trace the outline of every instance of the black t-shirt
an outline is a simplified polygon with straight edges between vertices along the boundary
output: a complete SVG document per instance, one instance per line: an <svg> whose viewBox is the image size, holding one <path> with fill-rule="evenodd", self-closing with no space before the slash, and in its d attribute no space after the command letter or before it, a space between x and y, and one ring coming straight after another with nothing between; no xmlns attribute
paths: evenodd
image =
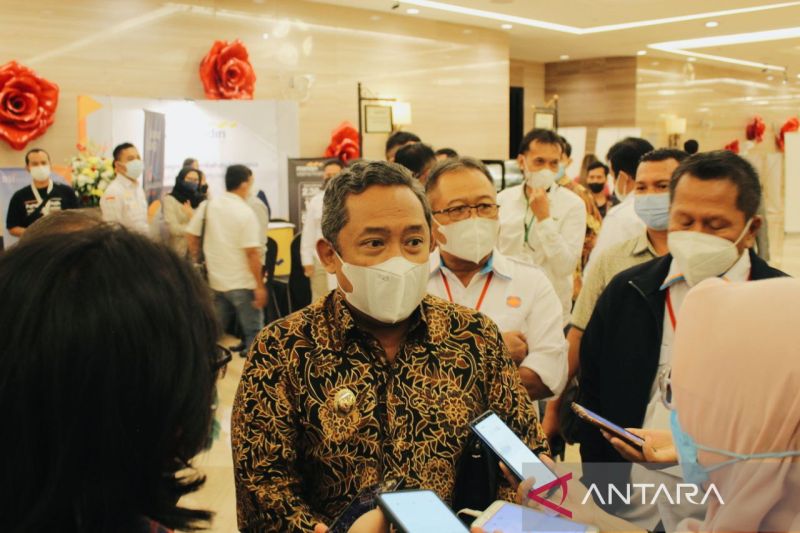
<svg viewBox="0 0 800 533"><path fill-rule="evenodd" d="M21 227L26 228L43 215L36 211L38 203L30 185L15 192L11 199L8 207L6 224L6 228ZM77 195L73 189L66 185L54 182L47 206L43 208L45 212L51 212L79 207ZM48 197L47 188L37 188L40 196L43 200Z"/></svg>

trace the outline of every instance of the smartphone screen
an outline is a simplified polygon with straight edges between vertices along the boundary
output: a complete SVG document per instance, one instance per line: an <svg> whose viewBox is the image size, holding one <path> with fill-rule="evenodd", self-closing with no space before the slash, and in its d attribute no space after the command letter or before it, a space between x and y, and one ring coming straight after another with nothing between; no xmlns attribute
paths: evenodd
<svg viewBox="0 0 800 533"><path fill-rule="evenodd" d="M382 494L378 498L379 505L391 522L405 533L468 533L466 527L434 492L427 490L409 490Z"/></svg>
<svg viewBox="0 0 800 533"><path fill-rule="evenodd" d="M507 533L548 532L571 533L586 533L595 529L555 516L550 516L535 510L511 503L504 503L495 513L484 522L482 517L475 521L473 526L478 525L486 532L500 531Z"/></svg>
<svg viewBox="0 0 800 533"><path fill-rule="evenodd" d="M521 480L531 477L535 478L537 486L541 486L557 479L555 475L517 435L494 413L486 413L472 423L472 428L483 442L488 445L505 465Z"/></svg>
<svg viewBox="0 0 800 533"><path fill-rule="evenodd" d="M636 446L642 448L644 444L644 440L640 437L613 423L577 403L573 403L573 408L580 417L581 413L581 409L588 417L588 421L592 422Z"/></svg>
<svg viewBox="0 0 800 533"><path fill-rule="evenodd" d="M357 519L368 511L375 509L378 495L382 492L391 492L399 489L402 484L402 480L398 479L388 479L382 483L362 490L340 513L329 528L329 533L346 533Z"/></svg>

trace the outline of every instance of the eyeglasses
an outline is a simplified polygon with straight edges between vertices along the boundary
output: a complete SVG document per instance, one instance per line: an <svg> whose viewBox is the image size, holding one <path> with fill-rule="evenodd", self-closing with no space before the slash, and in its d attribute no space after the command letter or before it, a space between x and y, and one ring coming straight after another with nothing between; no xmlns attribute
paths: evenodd
<svg viewBox="0 0 800 533"><path fill-rule="evenodd" d="M212 363L212 371L219 374L219 377L224 377L228 363L232 360L233 352L228 348L217 343L214 360Z"/></svg>
<svg viewBox="0 0 800 533"><path fill-rule="evenodd" d="M446 216L452 222L464 220L470 217L472 210L475 210L478 216L484 218L490 218L496 216L500 206L497 204L482 203L475 205L461 205L437 211L433 211L433 214L441 214Z"/></svg>
<svg viewBox="0 0 800 533"><path fill-rule="evenodd" d="M667 409L672 410L673 408L672 397L671 374L671 368L668 367L661 370L658 375L658 386L663 404Z"/></svg>

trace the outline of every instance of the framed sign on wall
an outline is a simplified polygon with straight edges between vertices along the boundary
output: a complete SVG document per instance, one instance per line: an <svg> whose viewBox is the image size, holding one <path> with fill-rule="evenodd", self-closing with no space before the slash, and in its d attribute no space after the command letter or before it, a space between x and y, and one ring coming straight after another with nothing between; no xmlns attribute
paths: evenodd
<svg viewBox="0 0 800 533"><path fill-rule="evenodd" d="M376 105L365 105L365 129L366 133L391 133L393 129L392 116L392 109L390 106Z"/></svg>

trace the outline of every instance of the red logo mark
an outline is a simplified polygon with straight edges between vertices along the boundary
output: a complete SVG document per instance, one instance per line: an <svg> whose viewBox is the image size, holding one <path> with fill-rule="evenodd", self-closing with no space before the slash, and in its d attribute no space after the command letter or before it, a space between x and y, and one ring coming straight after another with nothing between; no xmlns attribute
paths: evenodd
<svg viewBox="0 0 800 533"><path fill-rule="evenodd" d="M567 496L568 486L567 482L572 479L572 472L567 474L528 492L528 498L566 517L571 519L573 515L571 511L561 506L564 502ZM546 499L546 495L557 486L560 486L562 490L562 497L560 503L556 504Z"/></svg>

